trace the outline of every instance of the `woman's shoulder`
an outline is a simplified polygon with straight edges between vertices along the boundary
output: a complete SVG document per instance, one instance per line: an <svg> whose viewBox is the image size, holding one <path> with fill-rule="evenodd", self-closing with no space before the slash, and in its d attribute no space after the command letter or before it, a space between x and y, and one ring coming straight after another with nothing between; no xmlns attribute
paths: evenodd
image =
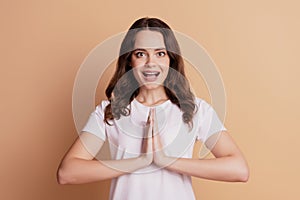
<svg viewBox="0 0 300 200"><path fill-rule="evenodd" d="M202 112L211 108L212 106L205 100L201 98L197 97L195 97L195 102L197 109L198 110L202 111Z"/></svg>
<svg viewBox="0 0 300 200"><path fill-rule="evenodd" d="M101 100L100 102L96 107L96 111L101 112L99 113L103 113L106 107L110 102L107 100Z"/></svg>
<svg viewBox="0 0 300 200"><path fill-rule="evenodd" d="M199 97L195 97L195 101L194 99L196 105L202 105L200 104L209 105L209 103L205 100Z"/></svg>

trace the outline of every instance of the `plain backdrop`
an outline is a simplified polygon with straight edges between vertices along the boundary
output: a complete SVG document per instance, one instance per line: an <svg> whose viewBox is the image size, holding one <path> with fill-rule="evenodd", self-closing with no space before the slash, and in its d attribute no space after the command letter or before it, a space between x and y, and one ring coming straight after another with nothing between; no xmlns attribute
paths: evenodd
<svg viewBox="0 0 300 200"><path fill-rule="evenodd" d="M299 49L300 22L299 1L293 0L280 1L262 0L243 1L239 0L199 1L182 1L178 0L168 1L114 1L92 0L88 1L68 0L24 0L2 1L0 5L0 52L1 57L0 80L1 101L0 108L1 115L0 156L0 199L11 200L79 200L86 199L91 200L108 199L109 181L80 185L66 186L58 185L56 181L56 171L60 160L77 136L72 114L72 92L76 73L84 59L94 47L112 35L127 30L133 21L143 16L158 17L166 21L173 29L188 35L204 47L217 65L223 80L227 96L225 125L246 156L251 171L249 183L228 183L204 180L193 178L193 185L197 199L212 200L246 200L261 199L265 200L300 199L299 184L300 173L299 148L300 133L299 128L300 109L299 76L300 72ZM188 68L188 76L198 96L210 102L210 97L204 82L199 81L192 68ZM104 98L103 91L106 85L104 77L99 83L96 98L97 103Z"/></svg>

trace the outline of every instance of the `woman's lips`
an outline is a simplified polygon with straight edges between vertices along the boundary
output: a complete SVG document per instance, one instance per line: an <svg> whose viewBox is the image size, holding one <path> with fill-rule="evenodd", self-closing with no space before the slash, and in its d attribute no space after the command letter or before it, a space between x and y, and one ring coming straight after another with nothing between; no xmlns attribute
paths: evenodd
<svg viewBox="0 0 300 200"><path fill-rule="evenodd" d="M142 74L143 74L143 78L145 81L152 82L156 81L158 76L159 76L160 72L156 71L143 71Z"/></svg>

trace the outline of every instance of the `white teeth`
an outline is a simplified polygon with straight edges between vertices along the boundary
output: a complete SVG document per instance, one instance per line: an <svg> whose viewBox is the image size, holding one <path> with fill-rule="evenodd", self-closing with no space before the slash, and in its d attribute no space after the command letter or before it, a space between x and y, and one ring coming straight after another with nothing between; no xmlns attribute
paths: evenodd
<svg viewBox="0 0 300 200"><path fill-rule="evenodd" d="M159 72L143 72L143 75L146 76L158 76L159 74Z"/></svg>

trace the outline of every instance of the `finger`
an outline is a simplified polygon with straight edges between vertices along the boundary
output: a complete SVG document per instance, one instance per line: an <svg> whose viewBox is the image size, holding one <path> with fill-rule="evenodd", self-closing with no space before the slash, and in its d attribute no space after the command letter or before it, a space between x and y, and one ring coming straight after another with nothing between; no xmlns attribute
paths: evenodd
<svg viewBox="0 0 300 200"><path fill-rule="evenodd" d="M147 133L146 131L145 134L142 140L142 151L143 153L147 153L152 152L152 135L153 129L151 125L149 126L148 127Z"/></svg>
<svg viewBox="0 0 300 200"><path fill-rule="evenodd" d="M153 135L156 136L154 135L158 134L158 125L157 124L156 111L154 107L152 110L152 117L153 121L152 119L153 125Z"/></svg>
<svg viewBox="0 0 300 200"><path fill-rule="evenodd" d="M161 138L159 134L158 134L154 136L153 140L154 150L157 151L162 150L163 146L162 145Z"/></svg>
<svg viewBox="0 0 300 200"><path fill-rule="evenodd" d="M154 108L152 108L152 116L154 122L156 119L156 109Z"/></svg>
<svg viewBox="0 0 300 200"><path fill-rule="evenodd" d="M151 115L152 111L151 113L151 109L150 112L149 112L146 124L147 126L150 125L152 116Z"/></svg>
<svg viewBox="0 0 300 200"><path fill-rule="evenodd" d="M152 153L152 148L153 150L152 144L153 146L152 142L153 144L152 140L153 132L153 123L151 118L153 117L150 117L150 122L148 130L147 139L146 137L147 143L147 153Z"/></svg>
<svg viewBox="0 0 300 200"><path fill-rule="evenodd" d="M155 117L155 109L153 108L151 108L150 113L151 118L150 118L153 125L154 123L155 118L154 120Z"/></svg>
<svg viewBox="0 0 300 200"><path fill-rule="evenodd" d="M153 127L153 126L151 122L151 113L149 113L146 124L146 130L143 137L142 142L142 152L145 153L149 152L149 148L153 148L152 147L152 143L153 142L148 140L152 137ZM151 143L149 143L150 141ZM150 147L149 146L150 144Z"/></svg>
<svg viewBox="0 0 300 200"><path fill-rule="evenodd" d="M148 129L149 130L145 133L145 137L143 138L147 138L152 137L153 128L153 124L152 120L153 116L152 118L152 112L150 109L150 112L149 112L147 120L146 125Z"/></svg>
<svg viewBox="0 0 300 200"><path fill-rule="evenodd" d="M150 122L148 130L147 139L151 139L153 136L153 124L154 123Z"/></svg>

